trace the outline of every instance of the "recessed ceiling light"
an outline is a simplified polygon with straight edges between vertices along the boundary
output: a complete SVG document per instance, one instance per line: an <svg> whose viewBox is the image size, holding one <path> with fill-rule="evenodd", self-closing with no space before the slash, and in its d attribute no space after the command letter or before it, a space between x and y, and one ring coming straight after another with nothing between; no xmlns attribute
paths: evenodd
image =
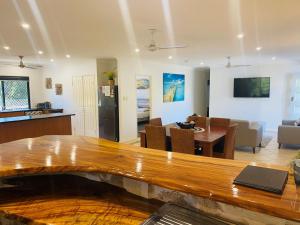
<svg viewBox="0 0 300 225"><path fill-rule="evenodd" d="M54 59L50 59L50 62L54 62Z"/></svg>
<svg viewBox="0 0 300 225"><path fill-rule="evenodd" d="M276 57L274 56L273 55L272 60L276 60Z"/></svg>
<svg viewBox="0 0 300 225"><path fill-rule="evenodd" d="M242 33L241 33L237 35L238 40L239 39L243 39L244 38L244 34Z"/></svg>
<svg viewBox="0 0 300 225"><path fill-rule="evenodd" d="M170 59L174 58L172 56L168 56L168 59L172 60Z"/></svg>
<svg viewBox="0 0 300 225"><path fill-rule="evenodd" d="M38 54L40 54L40 55L44 54L44 52L40 50L39 49Z"/></svg>
<svg viewBox="0 0 300 225"><path fill-rule="evenodd" d="M256 47L256 51L261 51L262 47L261 46L257 46L259 47Z"/></svg>
<svg viewBox="0 0 300 225"><path fill-rule="evenodd" d="M27 23L23 23L21 24L22 28L27 29L31 28L29 27L31 26Z"/></svg>
<svg viewBox="0 0 300 225"><path fill-rule="evenodd" d="M66 58L70 58L71 56L68 54L66 54Z"/></svg>
<svg viewBox="0 0 300 225"><path fill-rule="evenodd" d="M137 52L140 52L140 50L141 49L137 48L136 47L135 52L139 53Z"/></svg>
<svg viewBox="0 0 300 225"><path fill-rule="evenodd" d="M7 46L2 47L6 50L10 50L10 48L11 47Z"/></svg>

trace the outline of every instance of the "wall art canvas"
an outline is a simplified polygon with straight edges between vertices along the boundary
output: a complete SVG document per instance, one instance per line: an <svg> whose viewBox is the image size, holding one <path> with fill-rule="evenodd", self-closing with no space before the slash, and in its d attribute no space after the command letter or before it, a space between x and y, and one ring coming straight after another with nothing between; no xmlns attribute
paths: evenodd
<svg viewBox="0 0 300 225"><path fill-rule="evenodd" d="M136 81L137 87L136 85L137 97L137 117L138 123L146 122L149 121L150 117L150 113L151 109L150 104L150 77L148 76L136 76Z"/></svg>
<svg viewBox="0 0 300 225"><path fill-rule="evenodd" d="M184 101L185 95L185 75L181 74L163 73L163 102L169 102Z"/></svg>
<svg viewBox="0 0 300 225"><path fill-rule="evenodd" d="M46 89L52 89L52 78L46 78Z"/></svg>
<svg viewBox="0 0 300 225"><path fill-rule="evenodd" d="M55 84L55 89L56 95L62 95L63 91L63 89L62 84Z"/></svg>

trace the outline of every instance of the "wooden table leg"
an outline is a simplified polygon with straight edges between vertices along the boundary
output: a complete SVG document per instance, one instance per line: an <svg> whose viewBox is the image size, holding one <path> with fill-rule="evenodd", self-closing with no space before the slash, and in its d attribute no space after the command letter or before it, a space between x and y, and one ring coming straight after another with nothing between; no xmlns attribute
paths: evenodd
<svg viewBox="0 0 300 225"><path fill-rule="evenodd" d="M146 134L142 133L140 133L140 146L146 148L147 147L146 140Z"/></svg>
<svg viewBox="0 0 300 225"><path fill-rule="evenodd" d="M201 144L202 149L203 153L203 156L212 157L213 157L213 143L203 143L205 144Z"/></svg>

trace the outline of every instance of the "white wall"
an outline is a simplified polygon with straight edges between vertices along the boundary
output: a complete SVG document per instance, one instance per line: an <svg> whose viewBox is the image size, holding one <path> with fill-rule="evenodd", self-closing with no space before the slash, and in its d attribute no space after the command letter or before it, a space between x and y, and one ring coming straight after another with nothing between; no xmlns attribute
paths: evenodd
<svg viewBox="0 0 300 225"><path fill-rule="evenodd" d="M0 69L0 76L22 76L29 77L30 89L31 106L32 108L36 107L36 104L45 101L43 93L40 86L44 85L42 76L43 72L41 69L22 69L17 67L11 66L1 66Z"/></svg>
<svg viewBox="0 0 300 225"><path fill-rule="evenodd" d="M152 113L152 117L162 117L163 123L168 123L185 120L187 116L194 112L193 85L194 81L193 68L171 64L155 63L147 61L141 61L136 58L120 57L116 57L118 65L119 98L120 136L120 141L128 141L137 138L137 115L136 106L137 102L136 97L136 75L149 75L151 84ZM77 60L72 59L68 60L58 61L44 70L44 78L49 77L53 78L53 87L55 83L63 83L63 96L55 96L55 89L47 90L43 87L44 92L46 99L53 103L53 107L60 108L64 108L66 112L74 113L74 109L72 89L72 76L90 74L97 74L96 67L96 59L83 59ZM183 102L163 103L163 86L162 75L164 72L185 74L185 99Z"/></svg>
<svg viewBox="0 0 300 225"><path fill-rule="evenodd" d="M46 67L43 72L43 80L48 77L52 78L53 89L46 89L44 84L42 89L46 99L52 103L52 108L63 108L65 113L74 113L74 104L72 82L72 76L93 75L97 75L96 66L96 59L71 59L65 60L57 60L53 63ZM60 82L63 86L63 95L55 95L55 84Z"/></svg>
<svg viewBox="0 0 300 225"><path fill-rule="evenodd" d="M77 115L72 118L72 122L73 134L78 134L77 131L81 130L84 119L83 115L80 108L76 106L74 97L73 92L73 85L72 87L73 76L94 75L96 80L96 73L97 75L96 66L96 59L73 59L73 58L66 60L57 60L53 63L46 67L43 72L43 79L48 78L46 77L52 78L53 89L46 89L44 85L41 89L44 93L46 99L52 103L52 108L63 108L65 113L73 113ZM56 95L55 90L55 86L56 82L62 84L63 88L63 95ZM98 122L93 128L85 133L98 136L98 128ZM96 106L96 112L98 112L98 108ZM97 91L95 87L95 92ZM97 120L97 118L94 119Z"/></svg>
<svg viewBox="0 0 300 225"><path fill-rule="evenodd" d="M277 130L278 126L286 115L286 110L288 98L288 78L290 73L293 73L294 69L293 65L289 64L275 64L273 65L264 65L248 67L226 69L228 68L211 68L210 95L210 116L234 118L235 119L243 119L255 121L262 121L266 123L266 128L270 130ZM260 76L271 77L271 83L270 98L234 98L233 96L234 78L243 77L258 77Z"/></svg>
<svg viewBox="0 0 300 225"><path fill-rule="evenodd" d="M156 63L148 61L141 61L137 59L118 58L118 65L119 81L120 93L119 97L120 107L120 135L121 141L128 141L137 138L137 117L136 106L137 102L136 93L136 75L146 75L150 76L151 100L152 117L161 117L164 124L178 121L182 121L186 119L186 117L194 112L193 97L193 69L188 67L171 64ZM185 100L181 102L167 103L163 103L163 78L162 74L165 72L170 73L185 74Z"/></svg>

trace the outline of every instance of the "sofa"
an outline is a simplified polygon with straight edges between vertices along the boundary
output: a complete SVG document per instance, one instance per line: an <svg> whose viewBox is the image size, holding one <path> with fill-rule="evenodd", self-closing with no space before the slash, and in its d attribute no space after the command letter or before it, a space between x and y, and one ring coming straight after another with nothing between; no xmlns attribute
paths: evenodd
<svg viewBox="0 0 300 225"><path fill-rule="evenodd" d="M283 144L298 145L300 145L300 127L295 125L296 120L283 120L282 123L282 125L278 127L278 140L279 148L281 148Z"/></svg>
<svg viewBox="0 0 300 225"><path fill-rule="evenodd" d="M238 124L236 138L236 147L251 147L253 151L254 155L255 153L256 147L261 147L261 145L263 134L263 125L258 122L250 122L246 120L231 120L232 125L233 124Z"/></svg>

